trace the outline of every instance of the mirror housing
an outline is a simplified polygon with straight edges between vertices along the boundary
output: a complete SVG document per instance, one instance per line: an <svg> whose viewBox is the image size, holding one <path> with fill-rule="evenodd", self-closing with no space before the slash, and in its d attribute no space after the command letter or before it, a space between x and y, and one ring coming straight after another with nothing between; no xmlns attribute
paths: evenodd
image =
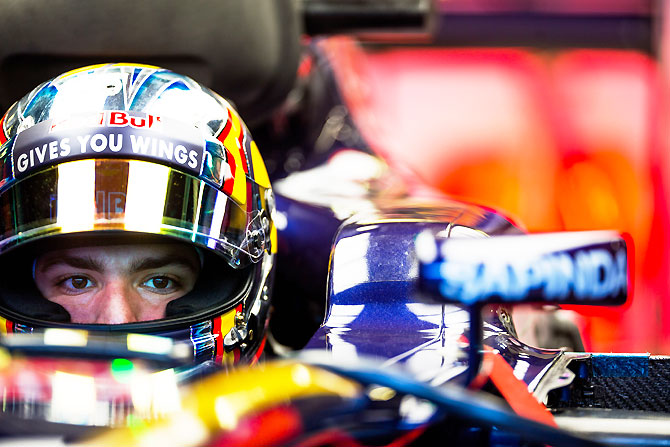
<svg viewBox="0 0 670 447"><path fill-rule="evenodd" d="M424 295L451 303L458 303L470 306L492 303L532 303L606 305L619 305L626 302L628 291L628 261L626 240L619 234L613 231L585 231L519 235L508 235L474 239L449 237L440 239L427 232L420 233L416 240L416 249L419 260L419 289Z"/></svg>

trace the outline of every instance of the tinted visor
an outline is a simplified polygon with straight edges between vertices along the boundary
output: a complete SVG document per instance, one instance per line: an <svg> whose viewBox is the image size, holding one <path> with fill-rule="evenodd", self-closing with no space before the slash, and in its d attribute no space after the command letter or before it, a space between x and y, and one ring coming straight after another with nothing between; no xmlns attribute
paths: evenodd
<svg viewBox="0 0 670 447"><path fill-rule="evenodd" d="M0 253L27 241L58 234L70 234L95 231L122 231L173 236L210 249L220 254L233 268L241 268L260 259L267 245L266 238L269 219L258 211L249 211L206 182L164 165L144 161L119 159L88 159L64 163L51 167L22 179L0 196Z"/></svg>

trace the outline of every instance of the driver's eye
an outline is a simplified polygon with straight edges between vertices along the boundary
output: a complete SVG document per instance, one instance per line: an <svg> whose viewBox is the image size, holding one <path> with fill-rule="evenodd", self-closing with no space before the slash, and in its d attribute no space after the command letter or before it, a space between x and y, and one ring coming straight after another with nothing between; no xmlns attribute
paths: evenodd
<svg viewBox="0 0 670 447"><path fill-rule="evenodd" d="M90 288L95 287L95 283L92 279L85 275L75 275L69 276L57 281L56 285L59 289L65 293L72 294L77 294L80 292L86 292Z"/></svg>
<svg viewBox="0 0 670 447"><path fill-rule="evenodd" d="M78 276L80 277L74 277L70 278L70 281L73 288L78 289L83 289L87 287L89 282L89 278Z"/></svg>
<svg viewBox="0 0 670 447"><path fill-rule="evenodd" d="M179 283L175 280L169 277L165 276L154 276L145 281L142 285L145 287L158 293L169 293L179 287Z"/></svg>
<svg viewBox="0 0 670 447"><path fill-rule="evenodd" d="M151 280L152 286L158 289L163 289L167 288L170 284L171 279L164 277L156 277Z"/></svg>

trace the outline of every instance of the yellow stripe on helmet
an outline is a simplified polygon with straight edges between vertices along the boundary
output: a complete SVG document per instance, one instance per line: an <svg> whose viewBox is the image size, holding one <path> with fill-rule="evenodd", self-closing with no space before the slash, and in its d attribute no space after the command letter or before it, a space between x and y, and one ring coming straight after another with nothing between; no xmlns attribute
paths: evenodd
<svg viewBox="0 0 670 447"><path fill-rule="evenodd" d="M116 63L111 65L111 66L116 67L124 67L141 68L145 68L147 69L158 70L162 68L160 67L148 64L132 63Z"/></svg>
<svg viewBox="0 0 670 447"><path fill-rule="evenodd" d="M270 181L265 164L255 142L253 140L251 143L251 162L253 169L254 177L254 181L262 187L265 188L270 188Z"/></svg>
<svg viewBox="0 0 670 447"><path fill-rule="evenodd" d="M74 69L64 73L57 77L60 79L68 77L74 75L78 73L84 72L100 68L105 66L109 64L96 64L82 67Z"/></svg>
<svg viewBox="0 0 670 447"><path fill-rule="evenodd" d="M271 252L273 254L277 253L277 244L278 246L277 239L277 231L276 227L273 222L270 230Z"/></svg>

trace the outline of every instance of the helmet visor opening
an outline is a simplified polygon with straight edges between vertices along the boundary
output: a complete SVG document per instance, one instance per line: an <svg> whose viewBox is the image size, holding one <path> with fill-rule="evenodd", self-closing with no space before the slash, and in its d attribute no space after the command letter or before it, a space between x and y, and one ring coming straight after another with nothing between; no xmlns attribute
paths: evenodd
<svg viewBox="0 0 670 447"><path fill-rule="evenodd" d="M0 312L12 321L35 328L60 326L81 328L89 330L151 332L157 328L161 333L171 328L179 329L229 311L235 307L247 294L254 271L252 266L235 270L220 256L211 251L197 250L192 245L170 237L118 232L105 232L102 236L98 233L63 235L32 241L12 251L10 256L0 257ZM201 266L192 270L193 276L192 287L176 297L166 300L163 314L159 317L101 324L95 320L95 308L85 302L52 300L47 298L50 290L61 290L50 279L44 281L50 286L45 290L40 289L40 278L57 278L58 283L64 271L73 270L75 277L94 267L80 266L78 262L100 263L99 278L108 278L106 271L114 253L125 260L127 266L135 266L143 277L154 270L162 275L166 273L162 261L181 260L180 252L188 255ZM40 270L39 260L56 261L55 272L51 273ZM72 311L80 315L91 315L91 320L73 320ZM127 284L134 284L133 277L137 276L137 271L128 271ZM168 253L171 258L161 258L160 253ZM145 257L133 255L137 253L150 255ZM140 251L132 252L133 245ZM97 253L107 253L102 258ZM152 266L158 261L162 266ZM85 255L77 255L78 251Z"/></svg>

